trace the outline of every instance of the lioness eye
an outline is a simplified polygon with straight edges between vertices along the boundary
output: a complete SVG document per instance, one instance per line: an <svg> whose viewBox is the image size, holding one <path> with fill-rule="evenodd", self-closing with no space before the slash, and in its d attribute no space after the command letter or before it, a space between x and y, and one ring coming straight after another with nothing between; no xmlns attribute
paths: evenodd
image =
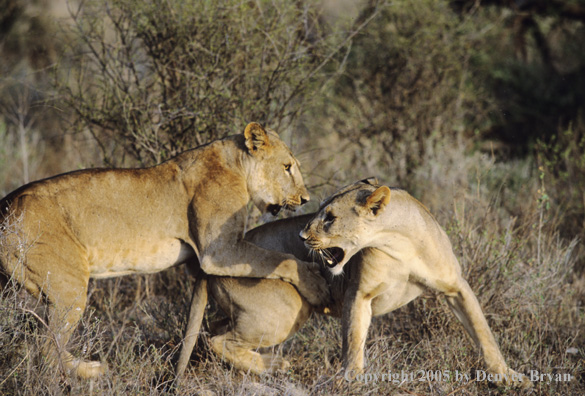
<svg viewBox="0 0 585 396"><path fill-rule="evenodd" d="M335 219L336 217L330 212L329 211L326 215L325 220L324 218L325 223L332 223Z"/></svg>
<svg viewBox="0 0 585 396"><path fill-rule="evenodd" d="M284 167L285 171L290 172L292 165L293 164L285 164Z"/></svg>

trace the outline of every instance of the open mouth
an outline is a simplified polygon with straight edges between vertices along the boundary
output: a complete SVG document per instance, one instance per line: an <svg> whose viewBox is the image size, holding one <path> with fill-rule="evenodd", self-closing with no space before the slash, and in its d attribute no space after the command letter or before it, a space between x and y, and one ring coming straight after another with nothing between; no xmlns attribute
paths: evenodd
<svg viewBox="0 0 585 396"><path fill-rule="evenodd" d="M342 248L336 247L330 247L332 248L323 249L323 258L326 265L330 268L337 266L344 258L345 254Z"/></svg>
<svg viewBox="0 0 585 396"><path fill-rule="evenodd" d="M271 213L274 217L275 216L279 213L282 208L282 206L278 204L271 204L267 206L267 211Z"/></svg>

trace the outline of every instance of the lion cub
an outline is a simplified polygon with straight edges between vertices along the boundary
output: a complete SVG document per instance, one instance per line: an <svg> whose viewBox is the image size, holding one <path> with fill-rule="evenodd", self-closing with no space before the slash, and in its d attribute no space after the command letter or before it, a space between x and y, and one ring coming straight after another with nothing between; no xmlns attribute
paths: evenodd
<svg viewBox="0 0 585 396"><path fill-rule="evenodd" d="M330 271L325 275L330 286L332 301L325 311L334 316L342 316L343 348L343 365L346 370L360 371L364 366L364 348L371 317L385 314L405 305L420 295L425 286L444 293L451 308L482 352L490 373L499 374L500 382L530 387L530 381L507 366L490 330L476 298L461 274L460 266L454 255L448 238L426 208L404 191L377 185L376 179L367 179L346 187L326 200L318 213L296 217L265 224L248 232L245 239L265 248L291 253L303 260L309 260L314 252L318 252ZM285 369L290 365L287 361L269 354L259 354L255 349L279 344L296 333L314 311L324 313L310 304L289 284L276 280L262 280L216 277L208 277L210 293L228 316L228 320L216 329L210 345L215 352L241 370L257 373ZM344 277L331 276L345 271ZM306 245L297 236L299 232Z"/></svg>
<svg viewBox="0 0 585 396"><path fill-rule="evenodd" d="M300 171L298 162L276 133L256 123L249 123L244 132L183 153L157 166L141 169L94 169L72 172L28 184L16 190L0 201L0 282L5 284L9 278L22 285L32 294L45 296L49 304L48 316L51 338L47 343L44 351L54 364L59 360L66 370L86 378L98 376L104 370L100 362L87 362L73 357L64 349L86 306L88 282L90 277L99 279L137 273L153 273L181 263L198 261L205 274L282 279L295 284L308 300L316 304L329 297L325 281L313 274L314 263L303 263L291 255L262 249L242 239L247 216L247 204L251 201L262 211L277 213L282 207L295 208L309 199ZM198 312L207 301L194 294L192 309ZM188 359L180 359L178 373L182 372ZM184 348L190 349L187 338Z"/></svg>

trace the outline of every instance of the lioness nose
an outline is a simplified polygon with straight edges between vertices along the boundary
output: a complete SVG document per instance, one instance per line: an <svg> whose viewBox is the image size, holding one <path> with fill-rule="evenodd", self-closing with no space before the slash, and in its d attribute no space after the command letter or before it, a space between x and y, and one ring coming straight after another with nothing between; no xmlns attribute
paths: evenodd
<svg viewBox="0 0 585 396"><path fill-rule="evenodd" d="M308 236L305 230L304 229L300 231L299 236L302 241L306 241L308 237Z"/></svg>

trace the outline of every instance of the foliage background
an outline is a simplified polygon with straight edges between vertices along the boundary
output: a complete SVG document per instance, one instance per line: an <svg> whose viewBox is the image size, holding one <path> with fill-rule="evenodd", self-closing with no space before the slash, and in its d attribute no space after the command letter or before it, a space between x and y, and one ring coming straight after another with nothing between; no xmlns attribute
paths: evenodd
<svg viewBox="0 0 585 396"><path fill-rule="evenodd" d="M449 234L466 275L511 366L523 372L571 373L572 382L537 382L538 394L582 394L584 390L583 247L585 212L585 4L576 0L512 2L508 1L424 0L223 1L122 0L90 1L6 0L0 12L0 196L27 182L69 170L97 166L149 166L186 149L240 131L248 121L259 121L279 131L299 158L313 199L305 211L316 209L316 202L344 184L373 175L386 184L404 187L429 207ZM56 375L45 367L35 345L42 343L43 331L32 313L42 308L20 291L6 290L0 303L0 394L108 394L131 393L162 394L171 391L173 367L192 286L180 267L160 274L92 282L89 309L74 345L78 355L106 360L111 369L103 379L87 382ZM340 367L340 326L336 319L315 317L296 336L274 350L292 361L292 370L270 378L238 373L209 352L204 338L193 357L188 378L178 394L363 394L468 394L515 393L475 382L444 381L339 385L331 380ZM370 372L484 369L476 351L441 299L429 292L403 309L374 320L367 346ZM211 302L209 320L221 315Z"/></svg>

